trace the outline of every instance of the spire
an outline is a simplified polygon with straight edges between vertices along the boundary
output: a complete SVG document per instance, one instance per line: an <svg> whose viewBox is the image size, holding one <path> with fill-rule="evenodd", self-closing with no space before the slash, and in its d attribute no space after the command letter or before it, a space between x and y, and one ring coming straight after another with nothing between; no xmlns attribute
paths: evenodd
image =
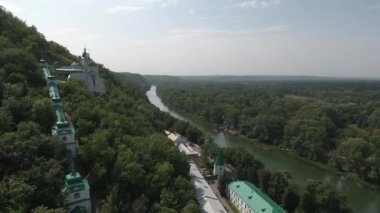
<svg viewBox="0 0 380 213"><path fill-rule="evenodd" d="M219 166L223 166L224 165L224 161L223 157L220 153L219 151L215 159L214 164L215 165Z"/></svg>
<svg viewBox="0 0 380 213"><path fill-rule="evenodd" d="M87 52L85 47L84 50L82 54L82 57L85 58L87 57Z"/></svg>
<svg viewBox="0 0 380 213"><path fill-rule="evenodd" d="M89 59L90 58L90 54L87 52L87 48L84 48L84 50L82 54L82 58Z"/></svg>

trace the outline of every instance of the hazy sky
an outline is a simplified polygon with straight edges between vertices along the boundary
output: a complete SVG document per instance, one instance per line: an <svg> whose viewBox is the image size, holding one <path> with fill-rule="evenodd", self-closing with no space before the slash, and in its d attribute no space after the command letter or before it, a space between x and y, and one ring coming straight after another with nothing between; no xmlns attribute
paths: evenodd
<svg viewBox="0 0 380 213"><path fill-rule="evenodd" d="M30 25L36 26L49 40L53 40L65 46L74 54L79 55L85 45L93 59L115 71L124 71L145 74L198 75L216 74L227 75L298 75L380 77L380 0L59 0L0 0L0 4Z"/></svg>

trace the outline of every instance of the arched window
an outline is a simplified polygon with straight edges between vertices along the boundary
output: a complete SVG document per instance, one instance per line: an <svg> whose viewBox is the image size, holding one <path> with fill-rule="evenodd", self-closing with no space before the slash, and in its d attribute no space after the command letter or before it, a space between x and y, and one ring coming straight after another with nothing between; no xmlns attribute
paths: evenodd
<svg viewBox="0 0 380 213"><path fill-rule="evenodd" d="M74 194L74 199L76 199L80 198L80 193L78 192Z"/></svg>

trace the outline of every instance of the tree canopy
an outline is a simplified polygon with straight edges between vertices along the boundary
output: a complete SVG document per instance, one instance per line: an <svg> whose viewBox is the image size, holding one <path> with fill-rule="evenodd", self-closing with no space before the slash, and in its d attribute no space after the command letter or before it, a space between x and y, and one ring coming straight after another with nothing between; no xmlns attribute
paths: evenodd
<svg viewBox="0 0 380 213"><path fill-rule="evenodd" d="M378 127L380 107L380 87L379 81L310 81L262 81L218 82L192 81L188 80L180 83L173 82L160 85L157 90L163 102L179 112L187 113L200 118L214 125L216 129L224 130L228 132L241 134L255 141L293 151L302 157L328 165L340 172L354 173L367 182L378 185L380 181L380 131Z"/></svg>
<svg viewBox="0 0 380 213"><path fill-rule="evenodd" d="M102 212L180 212L198 212L194 191L188 177L189 166L186 159L164 135L163 130L177 131L199 143L203 143L203 136L199 130L186 123L174 120L167 114L161 112L150 104L144 94L148 84L143 77L133 74L115 74L99 64L100 75L104 78L108 93L102 95L94 94L88 91L84 85L76 81L67 81L62 77L59 90L69 119L73 124L79 144L79 153L76 159L76 170L89 180L92 197ZM51 129L55 121L54 110L43 75L38 63L41 58L57 66L69 64L78 59L65 48L54 42L45 40L44 36L33 26L29 27L10 13L1 8L0 13L0 182L0 200L1 212L65 212L60 190L64 176L69 170L64 146L58 139L51 136Z"/></svg>

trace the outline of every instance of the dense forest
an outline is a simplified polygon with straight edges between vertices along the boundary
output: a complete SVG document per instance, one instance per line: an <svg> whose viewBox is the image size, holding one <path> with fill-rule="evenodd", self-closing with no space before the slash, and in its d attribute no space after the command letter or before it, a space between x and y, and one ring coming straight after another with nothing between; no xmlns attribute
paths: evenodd
<svg viewBox="0 0 380 213"><path fill-rule="evenodd" d="M252 81L240 82L195 82L189 81L185 82L159 85L158 92L160 96L166 104L181 112L197 116L213 124L215 128L242 135L260 143L276 146L293 151L305 158L328 165L338 171L354 174L372 184L379 185L380 179L380 82L376 81L292 81L272 81L256 82Z"/></svg>
<svg viewBox="0 0 380 213"><path fill-rule="evenodd" d="M194 191L188 176L189 166L185 158L175 147L171 145L162 133L164 129L174 130L190 137L195 141L203 142L202 136L198 129L178 121L159 111L149 104L144 89L148 84L140 75L128 74L116 75L100 65L100 73L106 84L107 90L106 95L97 95L90 92L80 82L72 81L61 82L60 89L65 108L75 128L79 145L79 155L76 160L77 170L90 181L93 204L99 207L100 212L198 212ZM47 41L41 33L33 26L29 27L23 22L1 8L0 13L0 188L0 212L66 212L60 192L64 176L69 170L64 147L51 134L51 128L55 121L54 110L42 72L39 67L38 62L42 57L49 62L66 65L79 58L71 55L67 49L52 41Z"/></svg>
<svg viewBox="0 0 380 213"><path fill-rule="evenodd" d="M128 73L116 74L99 64L99 71L106 84L107 93L103 95L90 93L81 82L61 80L60 91L69 119L75 127L79 148L76 164L78 172L89 180L93 204L102 212L199 212L198 205L195 199L195 193L188 176L189 166L187 160L164 136L163 129L175 131L202 145L206 157L211 152L216 152L210 143L204 144L205 139L200 130L187 123L176 120L152 106L144 96L149 84L141 75ZM269 90L262 86L256 88L245 85L230 85L226 87L217 84L210 86L189 84L181 87L158 87L165 100L178 101L173 106L185 112L194 113L189 107L199 110L199 115L219 127L234 130L262 142L289 148L306 153L320 149L317 142L319 135L314 135L317 127L329 134L326 139L330 145L327 154L317 154L319 160L349 171L359 168L363 171L372 171L378 179L379 167L360 167L378 159L378 147L375 142L379 135L375 126L379 127L376 92L359 94L372 87L360 86L353 90L345 89L346 96L332 91L339 91L340 86L323 90L309 89L310 94L297 94L298 88L289 86L287 91L280 87L270 86ZM79 58L55 42L49 41L33 26L29 27L4 9L0 10L0 212L46 212L57 213L66 212L60 192L64 176L69 170L64 146L55 138L51 136L51 128L55 122L54 109L38 62L42 57L49 62L57 62L57 66L69 64ZM222 149L227 162L236 167L239 179L246 179L255 184L290 212L350 212L344 197L324 184L316 181L309 181L304 189L293 184L290 175L266 170L261 162L242 150ZM345 117L330 121L337 126L318 126L322 124L329 124L327 117L334 114L329 109L341 103ZM287 129L286 124L291 121L301 132L297 134ZM282 132L278 131L275 115L281 116ZM359 107L366 109L360 116L353 113ZM343 156L350 157L350 166L341 160ZM315 110L316 116L306 117L311 109ZM359 150L359 155L348 155ZM312 143L313 147L307 147L305 143ZM282 138L289 140L285 145ZM288 110L284 115L280 110ZM304 128L311 132L303 133ZM338 97L342 103L335 102ZM361 159L364 154L369 157ZM363 122L356 124L357 119ZM335 158L336 164L331 163ZM256 119L261 114L262 118Z"/></svg>

